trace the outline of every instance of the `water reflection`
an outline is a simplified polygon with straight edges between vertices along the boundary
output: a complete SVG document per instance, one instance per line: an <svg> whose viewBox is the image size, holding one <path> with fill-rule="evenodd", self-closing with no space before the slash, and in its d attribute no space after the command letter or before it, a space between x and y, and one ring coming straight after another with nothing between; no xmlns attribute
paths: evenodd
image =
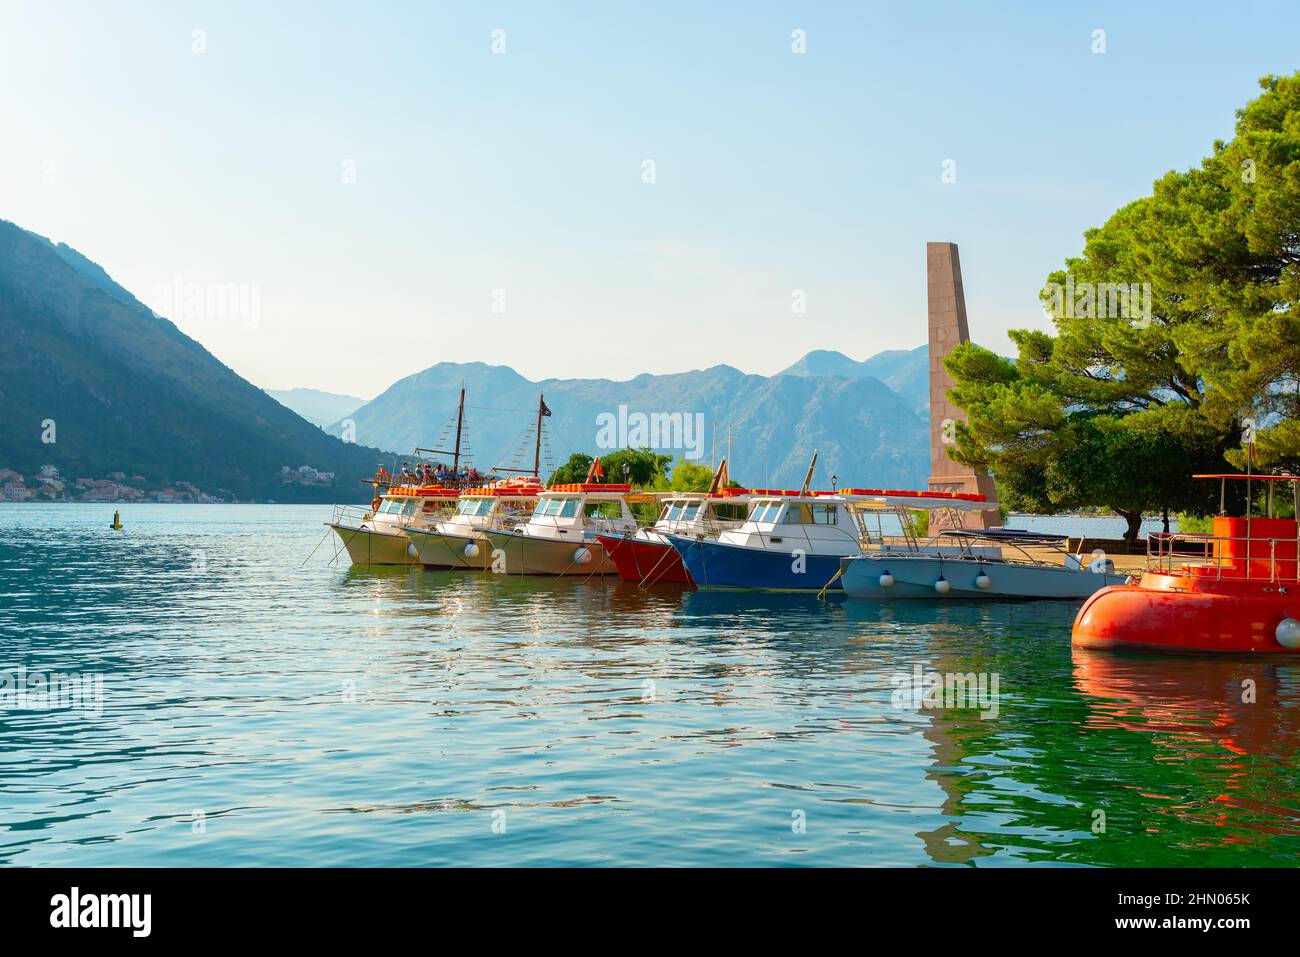
<svg viewBox="0 0 1300 957"><path fill-rule="evenodd" d="M106 708L91 717L58 711L0 713L0 860L33 864L872 864L983 866L1025 862L1084 865L1289 864L1297 853L1297 674L1288 663L1150 659L1070 650L1074 603L864 602L787 594L704 592L603 581L330 566L325 550L302 564L321 536L321 510L232 506L151 507L127 515L127 532L111 537L91 509L32 506L5 512L0 531L0 665L105 671ZM996 717L968 707L914 711L895 706L895 679L915 669L997 675L1001 690ZM206 808L210 840L192 836L188 815ZM509 831L493 834L490 815L505 812ZM1241 701L1244 680L1253 681L1254 704ZM1094 831L1095 811L1105 811L1106 831Z"/></svg>

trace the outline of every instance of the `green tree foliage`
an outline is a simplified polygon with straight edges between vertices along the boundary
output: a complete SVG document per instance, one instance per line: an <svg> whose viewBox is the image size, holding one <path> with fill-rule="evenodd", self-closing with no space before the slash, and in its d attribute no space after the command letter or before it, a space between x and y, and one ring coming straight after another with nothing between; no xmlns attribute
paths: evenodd
<svg viewBox="0 0 1300 957"><path fill-rule="evenodd" d="M574 452L566 462L555 470L547 481L548 486L583 482L587 475L593 460L592 456L582 453Z"/></svg>
<svg viewBox="0 0 1300 957"><path fill-rule="evenodd" d="M1199 168L1169 173L1155 183L1153 194L1123 207L1102 227L1086 231L1084 253L1050 275L1042 297L1055 324L1055 335L1023 329L1010 333L1020 353L1014 364L969 343L953 351L946 363L957 384L951 395L971 419L958 427L954 459L992 469L1007 505L1033 511L1106 505L1126 517L1132 539L1144 511L1173 510L1200 516L1214 507L1218 489L1190 479L1191 473L1246 466L1241 436L1253 426L1258 452L1257 468L1293 468L1300 463L1300 83L1299 74L1260 81L1265 93L1239 111L1235 138L1229 143L1218 142Z"/></svg>
<svg viewBox="0 0 1300 957"><path fill-rule="evenodd" d="M636 487L651 488L658 481L665 481L671 456L657 454L645 448L641 449L621 449L599 457L606 484L629 482ZM556 470L548 480L549 485L580 482L584 481L594 458L584 453L573 453L567 462Z"/></svg>

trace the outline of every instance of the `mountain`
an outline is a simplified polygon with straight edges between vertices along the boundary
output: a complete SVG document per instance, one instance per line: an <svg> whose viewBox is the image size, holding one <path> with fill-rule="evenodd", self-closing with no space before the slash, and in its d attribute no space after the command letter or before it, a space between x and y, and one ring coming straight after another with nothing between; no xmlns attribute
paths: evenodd
<svg viewBox="0 0 1300 957"><path fill-rule="evenodd" d="M322 428L346 417L365 404L366 400L352 396L336 394L308 388L294 388L287 390L265 390L269 395L307 420Z"/></svg>
<svg viewBox="0 0 1300 957"><path fill-rule="evenodd" d="M878 379L905 399L914 410L929 410L929 361L928 344L909 350L887 350L859 362L837 351L817 350L809 353L779 374L798 376L835 376L872 377Z"/></svg>
<svg viewBox="0 0 1300 957"><path fill-rule="evenodd" d="M928 419L880 381L866 376L801 375L751 376L725 365L671 375L642 375L630 380L580 379L530 381L508 367L473 363L441 363L398 382L351 415L357 441L408 453L415 447L449 449L460 386L466 386L466 441L477 466L532 467L531 433L540 392L553 414L546 422L553 468L575 451L593 453L626 445L644 445L708 462L725 451L731 425L732 476L742 483L761 486L799 485L814 449L820 452L816 483L826 487L834 473L842 485L923 487L928 473ZM636 434L637 415L685 413L672 434L657 441ZM340 435L340 422L326 430Z"/></svg>
<svg viewBox="0 0 1300 957"><path fill-rule="evenodd" d="M58 467L65 477L102 478L114 472L143 476L150 489L187 481L207 492L226 491L227 497L289 501L352 501L362 497L356 479L372 473L381 453L332 438L233 372L165 318L156 315L80 253L0 219L0 421L0 465L29 475L45 463ZM335 475L332 480L283 481L281 466L306 466Z"/></svg>

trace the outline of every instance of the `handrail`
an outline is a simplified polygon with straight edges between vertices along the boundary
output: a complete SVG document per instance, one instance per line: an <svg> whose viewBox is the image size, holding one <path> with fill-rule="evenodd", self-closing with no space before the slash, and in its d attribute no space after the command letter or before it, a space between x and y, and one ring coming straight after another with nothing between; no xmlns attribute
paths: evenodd
<svg viewBox="0 0 1300 957"><path fill-rule="evenodd" d="M1167 574L1177 573L1176 560L1182 570L1196 569L1195 577L1260 582L1300 582L1300 557L1297 553L1297 539L1292 536L1232 536L1179 532L1152 532L1147 535L1146 570ZM1236 542L1244 543L1243 554L1224 555L1224 544ZM1268 575L1252 574L1252 570L1268 562ZM1268 557L1256 554L1256 546L1267 543ZM1203 547L1197 550L1177 549L1179 542ZM1278 557L1278 542L1289 546L1282 558ZM1289 564L1294 567L1294 575L1283 574L1281 568ZM1203 559L1206 564L1191 564L1188 559Z"/></svg>

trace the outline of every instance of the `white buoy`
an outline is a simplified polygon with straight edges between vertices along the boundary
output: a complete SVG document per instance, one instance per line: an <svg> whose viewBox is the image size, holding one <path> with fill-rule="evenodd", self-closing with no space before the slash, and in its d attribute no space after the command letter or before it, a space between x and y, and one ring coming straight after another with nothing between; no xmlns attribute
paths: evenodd
<svg viewBox="0 0 1300 957"><path fill-rule="evenodd" d="M419 556L418 550L415 545L412 543L407 545L407 554L412 559L417 559Z"/></svg>
<svg viewBox="0 0 1300 957"><path fill-rule="evenodd" d="M585 547L579 547L574 553L573 560L575 564L582 565L588 564L592 558L590 550Z"/></svg>
<svg viewBox="0 0 1300 957"><path fill-rule="evenodd" d="M982 571L975 579L975 584L978 589L983 590L987 590L991 584L991 579L987 574Z"/></svg>
<svg viewBox="0 0 1300 957"><path fill-rule="evenodd" d="M467 558L476 558L480 552L477 542L469 542L463 550L463 555Z"/></svg>
<svg viewBox="0 0 1300 957"><path fill-rule="evenodd" d="M1287 616L1280 621L1275 630L1275 636L1278 643L1289 650L1300 648L1300 621Z"/></svg>
<svg viewBox="0 0 1300 957"><path fill-rule="evenodd" d="M937 593L942 594L947 594L950 590L950 583L941 575L935 582L934 587Z"/></svg>
<svg viewBox="0 0 1300 957"><path fill-rule="evenodd" d="M895 582L894 577L887 568L879 578L879 585L883 588L890 588L894 586Z"/></svg>

